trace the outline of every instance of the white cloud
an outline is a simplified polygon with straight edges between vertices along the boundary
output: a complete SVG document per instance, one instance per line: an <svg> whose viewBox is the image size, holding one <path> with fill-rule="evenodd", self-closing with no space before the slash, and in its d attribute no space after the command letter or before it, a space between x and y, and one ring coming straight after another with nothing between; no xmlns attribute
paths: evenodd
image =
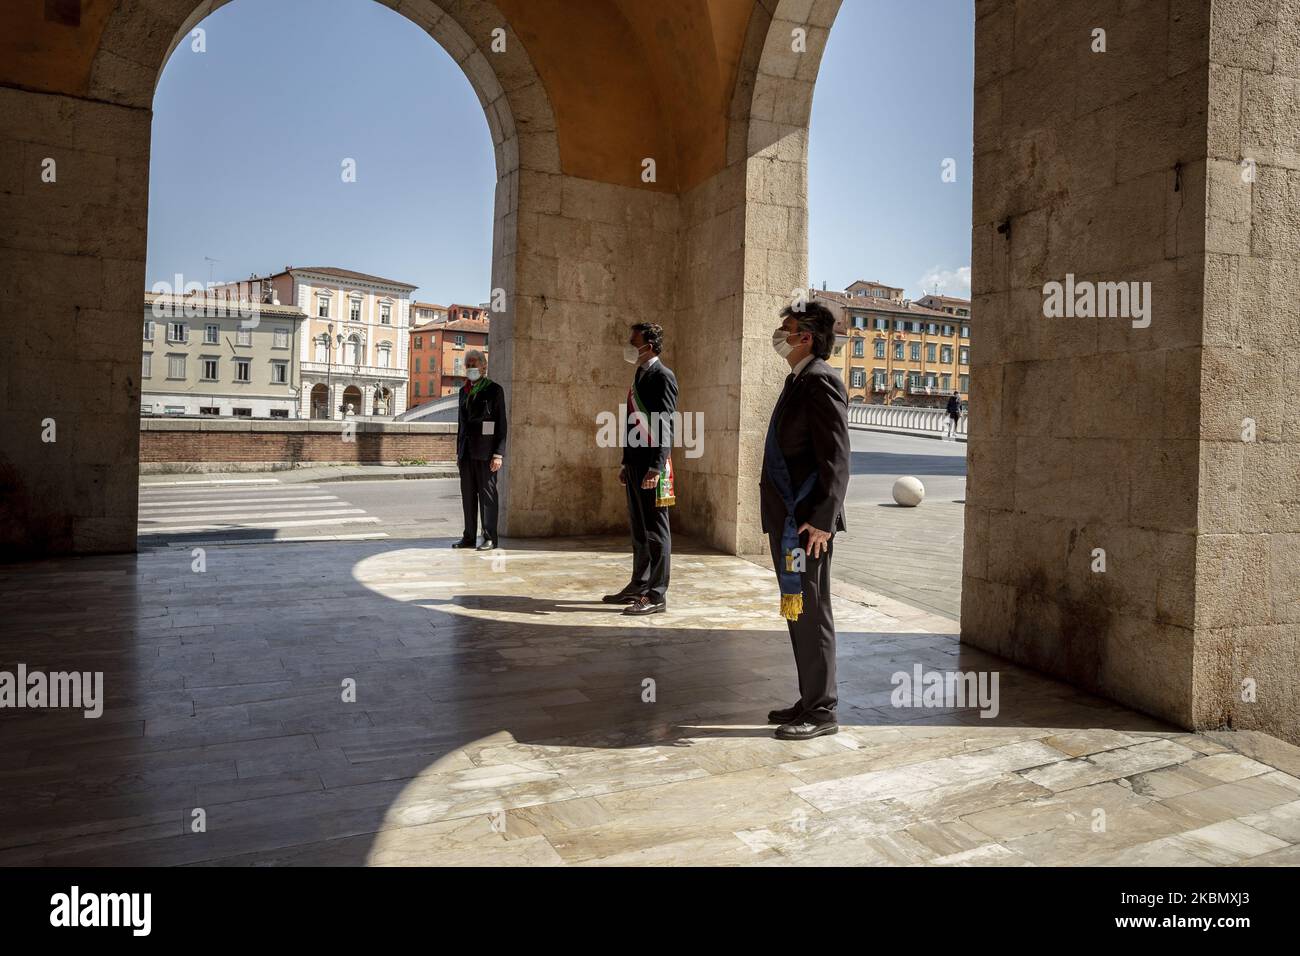
<svg viewBox="0 0 1300 956"><path fill-rule="evenodd" d="M971 280L971 270L969 266L963 266L956 269L943 269L936 265L920 278L919 283L922 290L922 295L935 293L937 287L939 294L970 298Z"/></svg>

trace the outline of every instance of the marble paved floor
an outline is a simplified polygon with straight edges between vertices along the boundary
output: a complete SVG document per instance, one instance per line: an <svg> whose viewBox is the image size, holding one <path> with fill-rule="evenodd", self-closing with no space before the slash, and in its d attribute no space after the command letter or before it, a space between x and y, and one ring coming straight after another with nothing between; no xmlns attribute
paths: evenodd
<svg viewBox="0 0 1300 956"><path fill-rule="evenodd" d="M0 710L0 864L332 864L1021 865L1080 864L1243 865L1300 863L1300 750L1256 733L1188 734L958 645L950 621L844 585L837 604L842 733L798 744L774 741L763 714L795 697L792 659L769 570L676 541L669 614L633 622L592 599L625 583L628 563L620 541L579 539L512 542L499 554L466 553L415 540L211 547L200 572L184 549L0 567L0 669L103 671L106 704L98 720L70 710ZM991 720L966 707L894 707L891 674L924 670L999 672L999 713Z"/></svg>

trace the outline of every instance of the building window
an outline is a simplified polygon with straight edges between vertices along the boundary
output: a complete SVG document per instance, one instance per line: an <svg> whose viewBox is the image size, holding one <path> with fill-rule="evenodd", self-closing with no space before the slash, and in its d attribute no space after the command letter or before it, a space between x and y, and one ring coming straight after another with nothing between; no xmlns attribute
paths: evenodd
<svg viewBox="0 0 1300 956"><path fill-rule="evenodd" d="M938 325L935 323L928 323L926 329L927 327L927 334L934 335L938 333Z"/></svg>
<svg viewBox="0 0 1300 956"><path fill-rule="evenodd" d="M905 387L906 373L902 371L896 371L894 374L894 388L898 389L902 389Z"/></svg>
<svg viewBox="0 0 1300 956"><path fill-rule="evenodd" d="M949 345L944 345L941 349L941 361L945 364L951 364L953 355L953 348Z"/></svg>
<svg viewBox="0 0 1300 956"><path fill-rule="evenodd" d="M865 343L863 339L858 337L853 340L853 357L863 357Z"/></svg>
<svg viewBox="0 0 1300 956"><path fill-rule="evenodd" d="M923 331L924 325L921 321L914 321L912 324L912 331L915 333L920 333Z"/></svg>
<svg viewBox="0 0 1300 956"><path fill-rule="evenodd" d="M951 390L951 374L940 374L941 391L948 392Z"/></svg>
<svg viewBox="0 0 1300 956"><path fill-rule="evenodd" d="M386 303L380 304L380 324L391 325L391 305Z"/></svg>
<svg viewBox="0 0 1300 956"><path fill-rule="evenodd" d="M235 376L235 382L246 383L251 382L251 376L250 372L251 362L249 359L236 359L235 363L236 367Z"/></svg>
<svg viewBox="0 0 1300 956"><path fill-rule="evenodd" d="M350 300L349 313L349 320L353 322L361 322L361 302L360 298L353 298Z"/></svg>
<svg viewBox="0 0 1300 956"><path fill-rule="evenodd" d="M202 379L205 381L218 381L218 359L206 357L202 359Z"/></svg>
<svg viewBox="0 0 1300 956"><path fill-rule="evenodd" d="M414 336L414 348L418 350L422 350L422 336Z"/></svg>
<svg viewBox="0 0 1300 956"><path fill-rule="evenodd" d="M186 376L186 356L182 355L168 355L168 366L167 379L184 379Z"/></svg>
<svg viewBox="0 0 1300 956"><path fill-rule="evenodd" d="M965 317L969 315L969 310L965 308L959 308L955 311L958 316Z"/></svg>
<svg viewBox="0 0 1300 956"><path fill-rule="evenodd" d="M218 416L220 415L220 411L219 407L213 406L200 406L199 411L200 415Z"/></svg>
<svg viewBox="0 0 1300 956"><path fill-rule="evenodd" d="M321 318L330 318L330 301L328 296L321 293L318 297L318 308L317 315Z"/></svg>
<svg viewBox="0 0 1300 956"><path fill-rule="evenodd" d="M928 343L926 346L926 361L932 363L936 361L936 345L932 343Z"/></svg>
<svg viewBox="0 0 1300 956"><path fill-rule="evenodd" d="M942 328L942 335L951 337L954 333L954 327L951 325L944 325Z"/></svg>
<svg viewBox="0 0 1300 956"><path fill-rule="evenodd" d="M273 329L273 346L276 348L287 348L290 346L289 333L288 329L279 328Z"/></svg>
<svg viewBox="0 0 1300 956"><path fill-rule="evenodd" d="M154 323L152 319L147 319L144 321L143 336L143 340L152 342L154 337Z"/></svg>
<svg viewBox="0 0 1300 956"><path fill-rule="evenodd" d="M237 330L236 341L237 346L252 346L252 329L240 328Z"/></svg>
<svg viewBox="0 0 1300 956"><path fill-rule="evenodd" d="M328 344L324 337L320 337L315 340L315 361L321 363L326 363L328 360Z"/></svg>
<svg viewBox="0 0 1300 956"><path fill-rule="evenodd" d="M905 327L906 323L900 319L896 319L894 322L894 331L903 331Z"/></svg>
<svg viewBox="0 0 1300 956"><path fill-rule="evenodd" d="M289 416L287 409L271 409L269 412L269 417L274 418L280 418L287 419Z"/></svg>
<svg viewBox="0 0 1300 956"><path fill-rule="evenodd" d="M252 417L252 408L232 408L231 411L232 416L239 417Z"/></svg>
<svg viewBox="0 0 1300 956"><path fill-rule="evenodd" d="M937 385L936 377L934 373L926 373L924 381L925 387L930 390L934 390Z"/></svg>
<svg viewBox="0 0 1300 956"><path fill-rule="evenodd" d="M218 325L214 324L206 324L205 331L204 344L219 344L220 338L219 334L220 330Z"/></svg>
<svg viewBox="0 0 1300 956"><path fill-rule="evenodd" d="M885 370L881 369L873 369L873 389L877 391L885 391L887 384L887 374Z"/></svg>
<svg viewBox="0 0 1300 956"><path fill-rule="evenodd" d="M895 360L900 361L904 360L905 356L905 347L903 342L895 342L894 356Z"/></svg>
<svg viewBox="0 0 1300 956"><path fill-rule="evenodd" d="M459 357L454 360L453 375L457 377L462 377L464 374L464 359Z"/></svg>
<svg viewBox="0 0 1300 956"><path fill-rule="evenodd" d="M390 348L386 345L380 345L377 351L377 357L378 367L385 368L390 367Z"/></svg>
<svg viewBox="0 0 1300 956"><path fill-rule="evenodd" d="M421 357L414 357L413 372L418 373L421 371Z"/></svg>
<svg viewBox="0 0 1300 956"><path fill-rule="evenodd" d="M185 414L185 406L169 405L164 407L164 414L171 415L181 415Z"/></svg>
<svg viewBox="0 0 1300 956"><path fill-rule="evenodd" d="M419 397L421 393L420 390L420 381L413 381L413 397Z"/></svg>
<svg viewBox="0 0 1300 956"><path fill-rule="evenodd" d="M908 376L908 382L910 390L917 391L921 388L922 380L921 374L918 372L910 372Z"/></svg>
<svg viewBox="0 0 1300 956"><path fill-rule="evenodd" d="M856 388L860 388L864 387L865 381L865 374L863 370L859 369L853 369L851 373L851 387Z"/></svg>
<svg viewBox="0 0 1300 956"><path fill-rule="evenodd" d="M187 325L183 322L168 322L167 341L171 343L187 343Z"/></svg>
<svg viewBox="0 0 1300 956"><path fill-rule="evenodd" d="M282 361L273 361L271 364L271 382L274 384L287 384L287 363Z"/></svg>
<svg viewBox="0 0 1300 956"><path fill-rule="evenodd" d="M465 345L465 335L462 333L457 333L454 337L454 348L463 349Z"/></svg>
<svg viewBox="0 0 1300 956"><path fill-rule="evenodd" d="M878 359L883 359L886 355L886 342L882 339L877 339L874 344L874 356Z"/></svg>
<svg viewBox="0 0 1300 956"><path fill-rule="evenodd" d="M969 365L969 347L962 347L959 351L959 364L964 365Z"/></svg>
<svg viewBox="0 0 1300 956"><path fill-rule="evenodd" d="M921 361L921 343L912 342L910 349L910 361Z"/></svg>
<svg viewBox="0 0 1300 956"><path fill-rule="evenodd" d="M151 377L152 353L143 353L142 360L142 377L147 378Z"/></svg>
<svg viewBox="0 0 1300 956"><path fill-rule="evenodd" d="M969 393L969 375L961 375L959 378L959 390L963 393Z"/></svg>
<svg viewBox="0 0 1300 956"><path fill-rule="evenodd" d="M357 365L361 365L361 345L359 337L354 334L348 340L347 345L350 364Z"/></svg>
<svg viewBox="0 0 1300 956"><path fill-rule="evenodd" d="M967 340L970 336L969 325L961 325L961 338L966 338Z"/></svg>

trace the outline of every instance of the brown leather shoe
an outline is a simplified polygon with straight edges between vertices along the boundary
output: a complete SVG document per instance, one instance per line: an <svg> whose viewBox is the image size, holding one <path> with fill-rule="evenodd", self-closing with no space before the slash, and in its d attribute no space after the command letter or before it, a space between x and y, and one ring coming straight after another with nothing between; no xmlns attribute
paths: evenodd
<svg viewBox="0 0 1300 956"><path fill-rule="evenodd" d="M640 595L624 609L623 614L629 616L640 616L666 612L666 601L655 602L646 595Z"/></svg>

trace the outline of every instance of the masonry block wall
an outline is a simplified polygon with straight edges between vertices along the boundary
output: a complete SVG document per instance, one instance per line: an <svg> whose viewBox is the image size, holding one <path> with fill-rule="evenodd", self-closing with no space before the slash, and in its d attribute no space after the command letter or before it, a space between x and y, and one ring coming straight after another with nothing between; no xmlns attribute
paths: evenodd
<svg viewBox="0 0 1300 956"><path fill-rule="evenodd" d="M1300 2L1293 0L1214 3L1209 40L1208 163L1203 351L1200 366L1201 406L1196 593L1197 640L1193 668L1193 708L1196 725L1257 729L1295 741L1300 740L1300 384Z"/></svg>
<svg viewBox="0 0 1300 956"><path fill-rule="evenodd" d="M149 110L0 86L0 219L0 291L5 303L6 354L0 372L0 558L57 553L125 551L135 548L138 416L140 398L139 303L143 288L150 118Z"/></svg>
<svg viewBox="0 0 1300 956"><path fill-rule="evenodd" d="M266 463L287 466L316 463L377 463L396 464L404 460L423 459L430 463L455 462L456 430L454 423L409 423L357 422L354 429L345 429L343 422L323 421L298 422L177 420L149 419L141 422L139 455L142 464Z"/></svg>
<svg viewBox="0 0 1300 956"><path fill-rule="evenodd" d="M1210 4L1185 0L1091 4L989 2L977 4L972 290L979 331L972 344L972 398L961 639L1188 727L1194 722L1191 691L1198 634L1196 598L1206 196L1206 109ZM1129 318L1045 318L1043 284L1071 275L1078 281L1150 282L1150 327L1137 328ZM1104 30L1105 52L1093 52L1097 29Z"/></svg>

